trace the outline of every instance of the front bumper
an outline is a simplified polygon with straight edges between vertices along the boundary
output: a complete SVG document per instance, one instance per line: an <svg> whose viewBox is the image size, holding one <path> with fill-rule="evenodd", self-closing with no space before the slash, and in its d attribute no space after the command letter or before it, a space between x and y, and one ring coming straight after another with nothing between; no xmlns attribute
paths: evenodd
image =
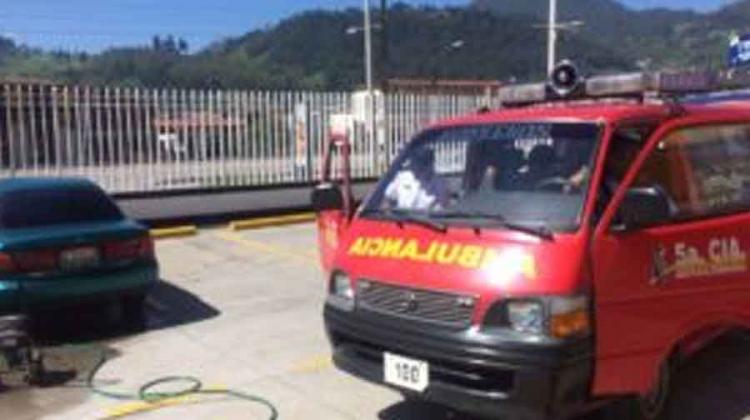
<svg viewBox="0 0 750 420"><path fill-rule="evenodd" d="M418 394L398 388L403 394L425 399L460 411L486 416L505 416L510 419L533 419L566 418L581 412L587 407L591 379L593 343L588 339L570 343L523 344L473 330L457 330L431 324L403 320L384 315L360 311L348 312L326 305L324 315L327 332L333 348L334 364L342 370L369 381L386 385L383 381L383 352L390 352L429 362L430 366L430 384L424 393Z"/></svg>

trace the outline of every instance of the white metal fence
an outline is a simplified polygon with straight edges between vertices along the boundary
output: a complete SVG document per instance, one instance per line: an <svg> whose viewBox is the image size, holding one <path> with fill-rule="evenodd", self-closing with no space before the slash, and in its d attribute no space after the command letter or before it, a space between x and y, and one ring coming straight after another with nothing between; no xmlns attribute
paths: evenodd
<svg viewBox="0 0 750 420"><path fill-rule="evenodd" d="M108 87L0 84L0 177L37 176L81 176L94 180L112 193L140 192L237 187L275 186L311 182L318 178L325 144L333 115L346 116L353 145L352 171L355 178L377 177L386 164L417 131L434 120L478 110L482 106L493 106L492 99L484 96L450 96L391 94L377 101L374 135L357 113L352 94L340 92L216 91L148 89Z"/></svg>

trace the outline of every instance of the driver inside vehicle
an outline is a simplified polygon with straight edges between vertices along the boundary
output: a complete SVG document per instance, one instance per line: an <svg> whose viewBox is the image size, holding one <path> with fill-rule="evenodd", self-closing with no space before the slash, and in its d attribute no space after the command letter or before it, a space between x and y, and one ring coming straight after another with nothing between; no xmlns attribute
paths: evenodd
<svg viewBox="0 0 750 420"><path fill-rule="evenodd" d="M536 145L531 151L528 158L528 167L523 179L524 183L531 188L535 188L546 181L557 177L557 172L555 150L552 146L546 145Z"/></svg>
<svg viewBox="0 0 750 420"><path fill-rule="evenodd" d="M494 141L486 141L478 148L472 151L472 158L480 162L477 166L478 170L473 172L471 177L467 176L466 185L467 192L472 193L497 190L515 190L521 186L521 169L526 165L522 150L511 147L506 147L502 142Z"/></svg>
<svg viewBox="0 0 750 420"><path fill-rule="evenodd" d="M558 151L566 157L559 160L557 150L552 145L537 145L530 151L527 168L523 178L524 185L529 189L544 191L558 191L568 194L579 191L583 185L588 182L590 173L588 162L578 163L583 158L573 150L566 150ZM569 161L576 162L571 170L570 165L563 165Z"/></svg>

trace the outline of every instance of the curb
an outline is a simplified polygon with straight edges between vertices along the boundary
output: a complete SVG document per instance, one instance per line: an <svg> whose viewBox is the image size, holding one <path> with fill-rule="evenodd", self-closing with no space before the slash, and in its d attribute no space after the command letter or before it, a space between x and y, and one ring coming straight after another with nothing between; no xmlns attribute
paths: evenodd
<svg viewBox="0 0 750 420"><path fill-rule="evenodd" d="M185 225L187 226L182 226L167 228L154 229L150 230L150 234L152 238L157 239L162 239L180 237L191 236L197 234L197 226L193 225Z"/></svg>
<svg viewBox="0 0 750 420"><path fill-rule="evenodd" d="M316 218L316 213L303 213L291 215L241 220L229 222L229 230L235 231L251 229L256 229L268 227L289 225L314 221Z"/></svg>

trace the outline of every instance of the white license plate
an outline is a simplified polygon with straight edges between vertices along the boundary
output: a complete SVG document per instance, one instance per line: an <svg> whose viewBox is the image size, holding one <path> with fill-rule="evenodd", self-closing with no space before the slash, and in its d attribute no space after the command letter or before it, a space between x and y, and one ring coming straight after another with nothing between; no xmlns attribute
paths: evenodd
<svg viewBox="0 0 750 420"><path fill-rule="evenodd" d="M99 261L99 252L97 248L93 247L83 247L63 251L60 256L60 264L62 269L67 270L75 270L89 268L98 265Z"/></svg>
<svg viewBox="0 0 750 420"><path fill-rule="evenodd" d="M388 353L384 353L384 382L418 392L423 392L429 384L429 364L426 362Z"/></svg>

